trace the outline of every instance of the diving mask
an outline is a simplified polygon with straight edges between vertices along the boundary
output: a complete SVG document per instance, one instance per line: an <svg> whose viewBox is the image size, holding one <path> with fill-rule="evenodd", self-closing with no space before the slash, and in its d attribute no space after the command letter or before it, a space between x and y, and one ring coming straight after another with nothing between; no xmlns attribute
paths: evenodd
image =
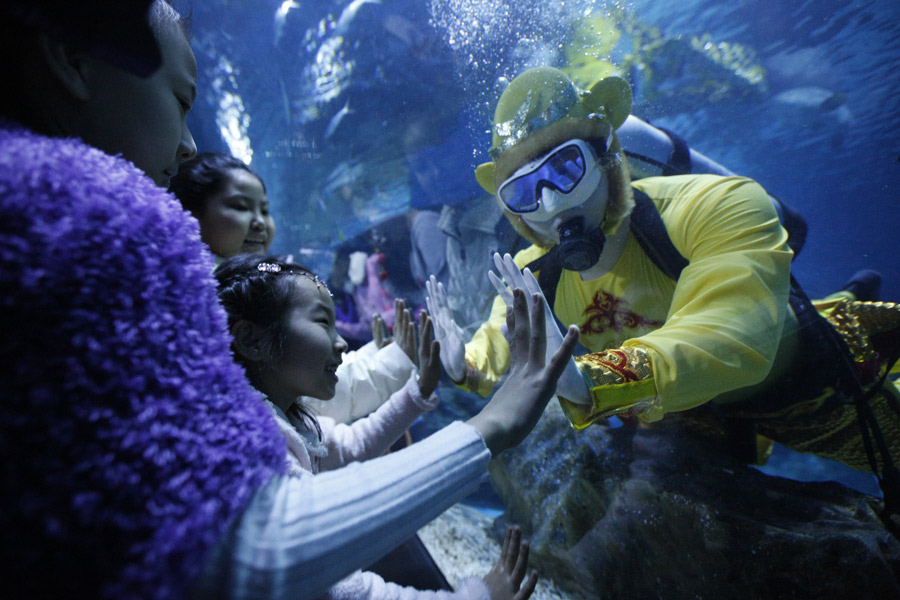
<svg viewBox="0 0 900 600"><path fill-rule="evenodd" d="M554 148L542 158L528 163L516 171L511 177L501 184L497 192L498 198L509 211L518 214L527 214L529 220L546 221L562 211L582 204L591 196L600 183L603 173L594 148L582 139L572 139ZM556 193L545 196L545 190ZM607 148L611 137L604 142Z"/></svg>

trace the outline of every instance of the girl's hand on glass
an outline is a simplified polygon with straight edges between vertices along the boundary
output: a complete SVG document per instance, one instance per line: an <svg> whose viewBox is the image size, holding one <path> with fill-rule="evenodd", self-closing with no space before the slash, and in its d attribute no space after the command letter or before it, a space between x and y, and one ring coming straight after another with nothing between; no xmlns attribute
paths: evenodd
<svg viewBox="0 0 900 600"><path fill-rule="evenodd" d="M518 526L512 525L507 528L499 559L492 569L483 579L489 590L491 600L524 600L530 597L534 591L537 580L537 572L532 572L526 579L526 575L529 551L529 543L521 540L521 532Z"/></svg>
<svg viewBox="0 0 900 600"><path fill-rule="evenodd" d="M420 393L425 399L432 394L437 387L441 374L440 343L434 339L434 330L432 321L427 312L423 310L419 315L418 329L419 333L418 360L419 371L418 382Z"/></svg>
<svg viewBox="0 0 900 600"><path fill-rule="evenodd" d="M493 456L520 443L532 430L555 391L558 379L565 369L578 340L578 327L571 326L556 351L547 360L545 314L537 296L533 297L530 311L523 290L513 289L513 307L507 309L507 326L510 343L510 371L504 381L481 411L467 421L478 430Z"/></svg>

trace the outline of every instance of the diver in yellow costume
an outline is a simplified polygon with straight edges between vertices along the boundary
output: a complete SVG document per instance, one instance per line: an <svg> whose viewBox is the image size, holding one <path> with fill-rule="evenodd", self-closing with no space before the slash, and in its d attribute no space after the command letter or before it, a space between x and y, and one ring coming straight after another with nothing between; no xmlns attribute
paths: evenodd
<svg viewBox="0 0 900 600"><path fill-rule="evenodd" d="M476 179L497 201L518 232L534 244L514 257L494 261L508 285L541 293L536 278L549 263L538 260L553 253L561 270L548 295L553 314L563 325L578 324L587 354L576 357L557 389L559 401L576 430L613 415L652 424L670 413L708 429L737 420L752 424L753 430L794 448L837 459L860 469L869 469L854 408L836 379L838 371L810 345L817 338L804 329L810 315L798 320L791 293L791 251L777 213L764 189L749 178L706 175L654 177L632 182L616 132L631 110L631 90L623 79L608 76L582 92L559 70L543 67L522 72L504 91L495 111L490 162L476 169ZM900 347L900 305L840 297L818 306L841 336L835 336L863 390L875 389L869 401L894 456L900 457L900 420L887 404L900 396L885 372ZM434 281L428 287L445 369L457 383L487 396L508 369L508 347L501 328L505 317L504 286L495 275L499 292L489 319L463 348L461 332L443 308L444 292ZM633 234L636 195L651 200L677 253L688 260L675 279L664 273Z"/></svg>

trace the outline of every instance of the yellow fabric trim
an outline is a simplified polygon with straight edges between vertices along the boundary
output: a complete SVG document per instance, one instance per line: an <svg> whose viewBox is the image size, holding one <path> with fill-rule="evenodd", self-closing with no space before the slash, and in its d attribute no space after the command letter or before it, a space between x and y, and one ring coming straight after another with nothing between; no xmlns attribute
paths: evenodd
<svg viewBox="0 0 900 600"><path fill-rule="evenodd" d="M836 298L832 295L829 300L813 302L819 312L839 334L847 345L855 362L859 365L869 364L875 366L877 371L876 378L883 374L886 367L883 363L888 359L879 354L872 336L894 332L893 335L900 335L900 303L854 301L844 298ZM869 384L868 380L862 384Z"/></svg>
<svg viewBox="0 0 900 600"><path fill-rule="evenodd" d="M599 420L618 414L634 411L647 420L658 420L661 416L653 418L655 412L652 400L655 396L655 386L652 379L647 379L616 385L598 386L591 389L593 405L589 407L573 403L562 397L557 398L566 416L575 430L582 430Z"/></svg>
<svg viewBox="0 0 900 600"><path fill-rule="evenodd" d="M584 375L590 387L622 384L634 381L652 378L653 374L652 364L649 353L640 347L631 346L575 357L575 362Z"/></svg>
<svg viewBox="0 0 900 600"><path fill-rule="evenodd" d="M594 405L599 413L610 415L619 413L633 407L640 402L652 399L655 395L655 386L652 378L638 381L620 384L613 386L598 386L591 390L594 401Z"/></svg>
<svg viewBox="0 0 900 600"><path fill-rule="evenodd" d="M767 437L800 452L809 453L841 462L859 470L872 472L864 445L855 406L851 403L845 403L823 413L808 415L801 419L783 418L759 421L759 431ZM895 458L900 455L900 420L889 403L889 396L900 402L900 391L889 382L877 391L869 402L890 453Z"/></svg>

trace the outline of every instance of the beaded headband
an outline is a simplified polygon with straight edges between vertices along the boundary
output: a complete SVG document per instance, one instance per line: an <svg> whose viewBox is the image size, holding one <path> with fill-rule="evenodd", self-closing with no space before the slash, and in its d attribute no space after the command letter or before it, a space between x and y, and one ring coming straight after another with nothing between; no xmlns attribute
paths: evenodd
<svg viewBox="0 0 900 600"><path fill-rule="evenodd" d="M324 289L331 297L333 295L323 280L322 280L315 274L305 270L295 269L290 268L284 269L281 264L264 262L257 265L257 271L261 273L274 274L285 273L303 276L316 284L317 289Z"/></svg>

